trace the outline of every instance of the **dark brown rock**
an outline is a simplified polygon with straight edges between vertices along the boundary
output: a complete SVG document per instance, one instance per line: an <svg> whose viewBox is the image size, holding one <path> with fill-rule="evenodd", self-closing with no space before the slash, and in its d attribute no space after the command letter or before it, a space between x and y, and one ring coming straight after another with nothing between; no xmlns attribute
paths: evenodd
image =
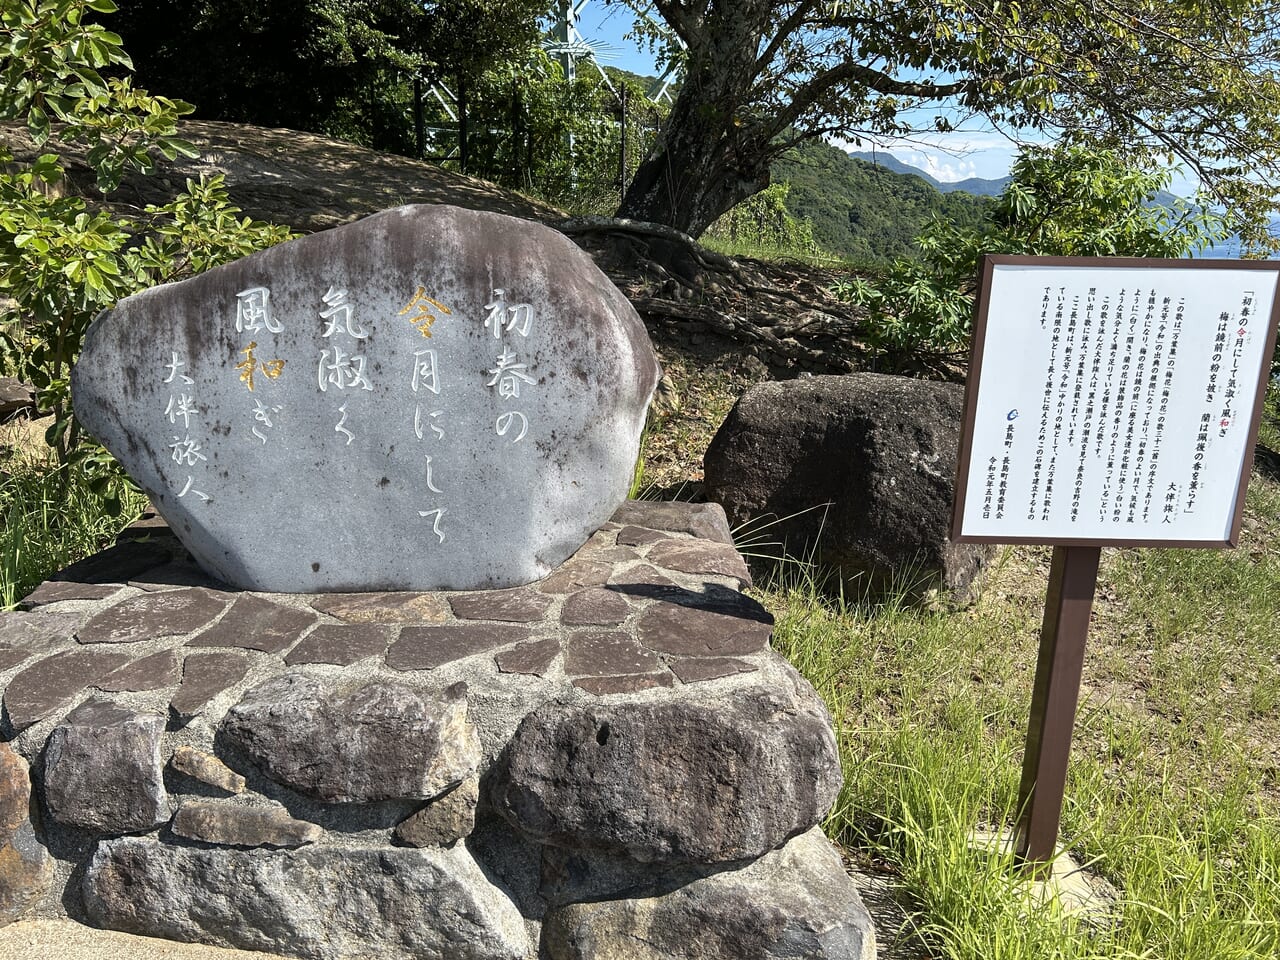
<svg viewBox="0 0 1280 960"><path fill-rule="evenodd" d="M77 631L77 639L84 644L109 643L127 643L190 633L200 629L222 613L231 599L231 595L217 593L201 588L188 588L136 596L125 600L96 615Z"/></svg>
<svg viewBox="0 0 1280 960"><path fill-rule="evenodd" d="M387 666L400 671L433 669L446 663L511 645L528 638L530 632L526 627L479 624L403 627L399 639L387 650L386 661Z"/></svg>
<svg viewBox="0 0 1280 960"><path fill-rule="evenodd" d="M47 890L55 877L54 863L43 844L37 839L31 822L23 822L0 848L0 926L22 919Z"/></svg>
<svg viewBox="0 0 1280 960"><path fill-rule="evenodd" d="M449 611L443 596L436 593L392 592L388 593L328 594L313 597L309 601L313 608L347 623L384 623L388 624L433 623L448 620Z"/></svg>
<svg viewBox="0 0 1280 960"><path fill-rule="evenodd" d="M598 633L572 634L564 643L564 669L567 677L597 677L636 674L652 674L661 672L663 667L661 659L651 651L644 648L628 634L616 632L596 632Z"/></svg>
<svg viewBox="0 0 1280 960"><path fill-rule="evenodd" d="M628 546L646 546L672 537L671 533L635 526L625 526L618 531L617 538L617 543Z"/></svg>
<svg viewBox="0 0 1280 960"><path fill-rule="evenodd" d="M662 602L649 607L641 616L637 630L640 642L650 649L666 654L683 657L748 655L765 651L772 633L772 619L765 622L747 617Z"/></svg>
<svg viewBox="0 0 1280 960"><path fill-rule="evenodd" d="M171 768L204 784L234 795L243 793L246 783L245 778L228 767L217 757L184 744L178 747L170 759Z"/></svg>
<svg viewBox="0 0 1280 960"><path fill-rule="evenodd" d="M41 653L72 639L76 631L85 620L85 616L44 610L29 611L0 611L0 640L7 646L25 650L31 653Z"/></svg>
<svg viewBox="0 0 1280 960"><path fill-rule="evenodd" d="M544 676L560 652L561 647L558 638L552 637L519 643L509 650L500 651L494 658L500 672Z"/></svg>
<svg viewBox="0 0 1280 960"><path fill-rule="evenodd" d="M602 561L570 559L550 575L538 583L537 587L541 592L551 594L563 594L575 592L587 587L596 586L606 583L613 571L613 565Z"/></svg>
<svg viewBox="0 0 1280 960"><path fill-rule="evenodd" d="M188 800L184 802L171 821L171 829L176 835L205 843L223 846L250 847L294 848L315 842L323 836L323 828L313 823L294 819L282 810L249 806L224 802Z"/></svg>
<svg viewBox="0 0 1280 960"><path fill-rule="evenodd" d="M184 587L201 587L220 592L234 590L229 585L208 574L192 562L183 561L166 564L147 571L138 579L131 579L127 585L149 592L166 591Z"/></svg>
<svg viewBox="0 0 1280 960"><path fill-rule="evenodd" d="M744 584L751 584L751 577L744 559L733 546L700 540L678 539L668 539L653 545L648 554L648 561L664 568L690 574L706 574L736 578Z"/></svg>
<svg viewBox="0 0 1280 960"><path fill-rule="evenodd" d="M561 623L568 626L599 625L616 625L624 621L630 612L630 606L621 594L602 588L590 588L576 593L565 599L560 618Z"/></svg>
<svg viewBox="0 0 1280 960"><path fill-rule="evenodd" d="M272 780L309 797L329 803L361 803L387 799L430 798L475 772L481 757L476 728L466 721L466 686L460 683L440 694L431 694L381 678L348 693L296 672L274 677L249 690L220 723L219 736L254 762Z"/></svg>
<svg viewBox="0 0 1280 960"><path fill-rule="evenodd" d="M648 597L668 596L681 592L681 588L676 583L649 564L638 564L625 569L616 571L608 578L608 586L618 588L616 592L627 596Z"/></svg>
<svg viewBox="0 0 1280 960"><path fill-rule="evenodd" d="M170 709L179 720L189 720L199 714L212 699L240 682L248 672L249 660L245 654L226 652L224 653L190 654L184 659L182 680L179 687L170 702Z"/></svg>
<svg viewBox="0 0 1280 960"><path fill-rule="evenodd" d="M920 591L936 586L963 596L991 553L990 545L954 544L948 539L964 390L962 385L867 373L844 376L824 376L758 384L742 395L712 442L705 457L706 495L724 505L729 521L737 525L771 517L770 539L783 542L789 554L807 559L854 595L895 590Z"/></svg>
<svg viewBox="0 0 1280 960"><path fill-rule="evenodd" d="M0 672L6 671L26 661L34 655L34 651L27 649L5 646L0 646Z"/></svg>
<svg viewBox="0 0 1280 960"><path fill-rule="evenodd" d="M841 777L836 742L826 708L811 687L792 672L788 681L739 689L713 702L685 700L616 704L547 703L524 718L494 771L492 797L498 812L526 836L540 843L622 854L640 861L712 863L756 858L819 822L839 792Z"/></svg>
<svg viewBox="0 0 1280 960"><path fill-rule="evenodd" d="M12 377L5 376L0 378L0 422L6 421L22 410L34 410L35 404L35 395L33 389L28 385Z"/></svg>
<svg viewBox="0 0 1280 960"><path fill-rule="evenodd" d="M14 677L5 690L3 703L13 729L17 733L52 714L102 677L132 659L127 653L111 650L94 650L74 649L47 657L31 665Z"/></svg>
<svg viewBox="0 0 1280 960"><path fill-rule="evenodd" d="M253 595L242 595L236 599L224 617L216 624L188 641L188 645L194 647L238 647L270 653L279 653L293 644L303 632L318 619L315 613L285 606Z"/></svg>
<svg viewBox="0 0 1280 960"><path fill-rule="evenodd" d="M573 680L573 686L595 696L635 693L646 690L673 686L674 682L670 673L665 671L647 674L633 674L617 676L602 676L584 677Z"/></svg>
<svg viewBox="0 0 1280 960"><path fill-rule="evenodd" d="M31 609L53 603L69 600L99 600L109 597L121 589L118 584L93 584L70 581L45 581L20 602L20 606L25 609Z"/></svg>
<svg viewBox="0 0 1280 960"><path fill-rule="evenodd" d="M124 583L153 568L168 563L177 547L177 541L167 537L145 541L126 541L76 562L55 574L53 580L87 583Z"/></svg>
<svg viewBox="0 0 1280 960"><path fill-rule="evenodd" d="M53 877L53 860L35 837L30 819L31 785L27 763L8 743L0 743L0 927L21 917L30 904L43 894Z"/></svg>
<svg viewBox="0 0 1280 960"><path fill-rule="evenodd" d="M479 797L479 779L472 775L440 796L432 799L425 806L397 825L394 831L395 838L405 844L416 847L442 846L469 836L475 828L475 818Z"/></svg>
<svg viewBox="0 0 1280 960"><path fill-rule="evenodd" d="M31 793L31 786L28 763L8 743L0 742L0 837L9 838L18 826L29 818Z"/></svg>
<svg viewBox="0 0 1280 960"><path fill-rule="evenodd" d="M320 624L292 649L285 658L286 664L325 663L345 666L373 656L382 657L393 635L393 627L375 623L339 624Z"/></svg>
<svg viewBox="0 0 1280 960"><path fill-rule="evenodd" d="M631 525L678 533L686 533L699 538L732 544L733 539L723 508L717 503L698 503L631 500L623 504L615 513L611 520L624 526Z"/></svg>
<svg viewBox="0 0 1280 960"><path fill-rule="evenodd" d="M551 603L549 598L529 589L451 594L448 599L451 609L458 618L466 620L491 620L521 623L530 623L542 621Z"/></svg>
<svg viewBox="0 0 1280 960"><path fill-rule="evenodd" d="M721 678L738 674L757 671L758 667L750 662L734 658L709 658L673 658L669 664L670 669L680 681L687 684Z"/></svg>
<svg viewBox="0 0 1280 960"><path fill-rule="evenodd" d="M106 834L120 834L148 830L167 819L170 814L159 747L165 719L156 714L140 714L106 701L90 700L76 709L50 736L45 750L44 799L52 818L61 823Z"/></svg>
<svg viewBox="0 0 1280 960"><path fill-rule="evenodd" d="M99 689L108 692L139 692L163 689L178 683L181 675L178 653L173 650L167 650L137 660L118 668L93 684Z"/></svg>

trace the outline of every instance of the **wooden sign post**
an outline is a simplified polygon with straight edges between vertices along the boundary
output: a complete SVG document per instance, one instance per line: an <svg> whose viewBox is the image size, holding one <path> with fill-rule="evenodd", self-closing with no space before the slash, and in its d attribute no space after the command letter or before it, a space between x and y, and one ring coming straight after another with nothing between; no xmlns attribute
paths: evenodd
<svg viewBox="0 0 1280 960"><path fill-rule="evenodd" d="M1019 859L1036 870L1054 857L1096 578L1102 546L1235 547L1280 314L1280 263L1269 261L1001 257L983 258L953 508L952 539L957 542L1050 544L1054 547L1021 782L1015 848Z"/></svg>

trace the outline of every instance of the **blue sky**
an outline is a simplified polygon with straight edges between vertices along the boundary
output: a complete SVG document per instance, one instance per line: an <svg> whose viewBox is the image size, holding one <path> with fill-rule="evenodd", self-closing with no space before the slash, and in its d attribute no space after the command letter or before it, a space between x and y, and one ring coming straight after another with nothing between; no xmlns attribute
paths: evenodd
<svg viewBox="0 0 1280 960"><path fill-rule="evenodd" d="M957 181L972 177L997 178L1007 174L1017 149L1007 138L990 128L974 124L972 129L945 134L928 134L901 141L884 141L876 148L887 150L905 162L924 170L940 181ZM644 75L658 75L653 58L624 35L631 30L634 18L629 10L621 6L607 6L600 0L588 0L580 15L579 30L596 51L601 63ZM858 145L841 141L837 144L848 150L871 150L870 144Z"/></svg>

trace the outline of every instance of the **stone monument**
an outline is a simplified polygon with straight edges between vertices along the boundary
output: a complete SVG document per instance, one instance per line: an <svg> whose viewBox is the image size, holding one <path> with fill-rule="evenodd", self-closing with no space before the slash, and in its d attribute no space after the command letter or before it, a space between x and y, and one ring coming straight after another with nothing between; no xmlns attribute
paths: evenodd
<svg viewBox="0 0 1280 960"><path fill-rule="evenodd" d="M447 206L406 206L272 248L181 283L160 286L126 299L93 323L73 376L74 405L80 422L119 459L200 564L220 580L247 589L285 592L458 589L512 586L543 578L584 543L625 498L659 369L642 323L629 303L583 251L557 232L529 221Z"/></svg>
<svg viewBox="0 0 1280 960"><path fill-rule="evenodd" d="M637 435L657 369L645 333L622 296L556 233L506 218L446 208L397 210L252 257L192 282L130 299L97 323L75 378L77 410L133 471L162 512L128 529L117 546L64 570L1 616L0 920L63 915L122 931L328 960L582 960L678 958L868 960L875 954L871 922L837 854L816 827L841 788L837 744L825 706L810 685L769 647L772 617L741 590L751 579L717 505L623 502Z"/></svg>

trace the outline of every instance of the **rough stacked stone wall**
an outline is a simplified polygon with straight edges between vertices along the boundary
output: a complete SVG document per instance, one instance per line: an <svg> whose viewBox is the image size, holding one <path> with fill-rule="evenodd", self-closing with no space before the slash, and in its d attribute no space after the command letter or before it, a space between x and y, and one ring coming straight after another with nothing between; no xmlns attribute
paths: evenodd
<svg viewBox="0 0 1280 960"><path fill-rule="evenodd" d="M772 619L739 589L750 578L716 506L629 503L571 559L540 583L510 591L277 596L238 591L208 579L158 523L133 528L123 542L43 585L0 622L5 744L0 747L0 919L63 913L116 930L312 957L604 958L609 957L868 957L874 941L868 918L831 848L814 828L839 790L840 774L830 719L812 688L768 648Z"/></svg>

